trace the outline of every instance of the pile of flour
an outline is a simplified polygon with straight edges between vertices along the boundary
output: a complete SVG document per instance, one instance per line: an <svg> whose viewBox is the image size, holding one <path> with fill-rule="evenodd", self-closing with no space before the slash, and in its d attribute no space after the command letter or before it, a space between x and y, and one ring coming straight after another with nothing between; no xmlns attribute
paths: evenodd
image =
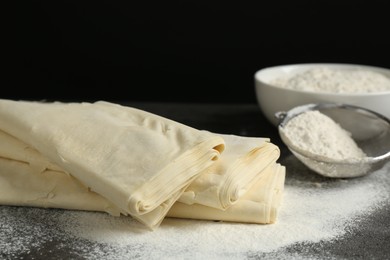
<svg viewBox="0 0 390 260"><path fill-rule="evenodd" d="M289 120L285 126L280 129L285 141L287 145L298 150L302 150L311 154L325 157L329 159L338 161L349 160L354 160L366 157L366 155L358 146L352 138L350 133L343 129L333 120L329 117L316 110L311 111L307 111L296 116Z"/></svg>
<svg viewBox="0 0 390 260"><path fill-rule="evenodd" d="M390 91L390 78L387 77L377 72L361 69L339 69L324 67L315 67L289 77L282 77L274 79L271 83L277 86L297 90L319 92L342 93L368 93L375 92Z"/></svg>

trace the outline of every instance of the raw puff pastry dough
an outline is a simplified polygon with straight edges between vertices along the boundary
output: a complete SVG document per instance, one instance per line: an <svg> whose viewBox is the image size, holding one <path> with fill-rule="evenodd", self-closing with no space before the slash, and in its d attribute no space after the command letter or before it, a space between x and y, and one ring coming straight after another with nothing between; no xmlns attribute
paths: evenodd
<svg viewBox="0 0 390 260"><path fill-rule="evenodd" d="M4 205L12 205L46 207L80 210L97 211L103 211L116 216L126 214L105 198L87 188L76 179L62 170L57 166L49 162L34 149L14 138L0 131L0 142L8 145L0 146L0 183L0 203ZM261 176L241 198L232 206L225 210L218 209L198 204L189 205L180 202L176 202L166 216L179 218L202 219L266 224L275 222L281 202L284 187L285 167L275 163L272 163L262 171ZM230 158L239 157L243 155L230 150ZM229 163L236 160L227 160L224 165L229 169ZM4 156L16 159L4 159ZM8 146L13 149L4 149ZM226 139L228 144L230 139Z"/></svg>
<svg viewBox="0 0 390 260"><path fill-rule="evenodd" d="M267 167L262 174L262 178L258 179L254 185L233 205L225 210L218 209L198 204L189 205L181 202L176 202L170 210L167 216L171 217L197 219L226 221L248 223L264 224L275 223L277 219L279 209L283 200L283 196L285 177L285 167L276 162Z"/></svg>
<svg viewBox="0 0 390 260"><path fill-rule="evenodd" d="M269 138L247 137L225 134L220 136L224 138L226 148L217 162L207 169L196 179L189 186L179 199L179 202L191 205L198 204L218 209L225 210L229 208L237 202L243 195L247 193L256 182L263 177L266 168L271 165L275 164L280 155L280 151L278 147L270 142Z"/></svg>
<svg viewBox="0 0 390 260"><path fill-rule="evenodd" d="M151 228L157 227L167 213L171 217L193 218L258 223L271 223L275 222L283 191L285 171L284 167L275 163L279 156L279 149L266 138L249 137L215 134L209 132L196 130L146 112L105 102L89 103L43 103L0 100L0 120L2 129L15 134L18 139L0 130L0 203L8 205L21 205L97 211L104 211L116 216L129 214ZM170 179L160 183L158 179L149 186L144 184L150 180L145 175L159 157L153 157L148 161L133 152L142 150L144 156L157 153L146 149L156 146L160 150L162 145L173 141L177 150L173 153L177 156L192 148L180 143L188 141L194 143L195 147L199 146L191 135L195 133L198 141L208 139L207 145L200 152L206 154L206 166L198 165L196 174L192 173L185 185L165 201L160 199L157 192L151 195L144 191L144 195L149 195L150 204L159 199L157 209L143 212L131 212L127 206L115 201L116 197L110 195L127 184L131 186L133 181L138 182L141 188L156 188L160 191L172 185ZM105 166L103 160L110 160L116 151L116 164L133 156L140 161L132 166L142 173L135 176L135 172L126 179L124 175L129 174L124 167L118 169L111 165L107 174L97 169L96 165ZM131 128L128 134L134 134L133 143L125 138L121 141L114 134L110 140L105 140L110 132L123 137L122 129ZM100 193L94 177L109 186ZM73 131L84 120L88 123L79 131ZM64 121L63 113L77 113L76 117L68 115L68 121ZM162 165L169 164L169 156L162 157ZM87 144L97 147L98 153L87 148ZM90 151L94 160L84 163L82 158L91 158ZM91 175L84 179L85 166ZM42 149L43 153L33 148L34 144ZM120 147L125 145L125 149L115 149L115 145ZM119 178L110 184L109 178ZM178 129L173 134L169 127ZM219 154L224 148L225 143L226 147L221 156ZM134 148L131 152L126 145ZM136 146L143 146L146 141L146 147L142 148ZM180 170L181 164L175 164ZM126 164L130 170L132 165ZM98 144L94 146L93 139ZM126 180L130 183L120 183ZM84 136L88 139L85 144ZM63 135L59 139L56 135ZM111 149L115 152L107 153ZM123 196L132 196L128 193ZM172 209L168 211L177 200ZM18 115L23 112L23 117ZM93 134L89 139L88 134Z"/></svg>
<svg viewBox="0 0 390 260"><path fill-rule="evenodd" d="M148 112L103 101L92 103L65 103L57 102L51 103L27 101L4 100L0 101L0 130L14 137L34 149L50 162L70 174L84 185L105 198L125 213L130 215L152 229L157 227L166 215L169 209L194 179L205 169L214 164L225 147L223 138L205 131L198 130Z"/></svg>

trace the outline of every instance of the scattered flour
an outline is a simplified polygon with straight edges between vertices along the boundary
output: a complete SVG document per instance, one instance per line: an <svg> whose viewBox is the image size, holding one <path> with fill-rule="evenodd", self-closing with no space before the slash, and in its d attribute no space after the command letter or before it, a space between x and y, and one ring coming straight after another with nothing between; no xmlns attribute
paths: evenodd
<svg viewBox="0 0 390 260"><path fill-rule="evenodd" d="M55 256L67 255L74 259L234 259L263 258L272 255L272 259L291 259L286 248L301 243L314 243L322 241L330 241L346 234L362 216L368 216L388 203L390 196L390 163L380 170L362 178L346 180L332 180L316 177L298 166L296 158L291 156L284 162L288 169L295 169L287 173L284 197L277 223L269 225L265 225L170 219L165 219L159 229L152 231L145 230L144 226L128 217L112 217L104 213L99 213L63 210L51 210L22 207L0 207L0 257L7 259L24 259L39 255L50 260ZM298 253L295 259L304 259ZM44 247L52 249L49 253Z"/></svg>
<svg viewBox="0 0 390 260"><path fill-rule="evenodd" d="M287 141L288 145L316 155L323 156L330 159L340 161L350 159L355 159L364 158L366 155L358 146L352 138L350 133L343 129L333 120L329 117L316 110L312 111L307 111L292 118L287 123L281 130Z"/></svg>
<svg viewBox="0 0 390 260"><path fill-rule="evenodd" d="M323 67L316 68L313 68L294 75L290 77L284 77L276 78L272 83L278 86L298 90L320 92L343 93L366 93L375 92L390 91L390 78L387 77L377 72L361 69L338 69Z"/></svg>

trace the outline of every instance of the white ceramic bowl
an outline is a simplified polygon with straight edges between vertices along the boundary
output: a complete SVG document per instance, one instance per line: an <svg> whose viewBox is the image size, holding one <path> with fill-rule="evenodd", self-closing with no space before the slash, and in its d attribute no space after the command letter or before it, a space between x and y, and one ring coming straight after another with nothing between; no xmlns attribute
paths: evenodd
<svg viewBox="0 0 390 260"><path fill-rule="evenodd" d="M390 69L365 65L333 63L304 63L300 64L294 64L269 67L260 70L255 73L255 89L257 100L261 110L268 120L276 126L278 124L278 120L275 115L279 111L287 111L297 106L313 103L334 103L354 105L369 109L390 119L390 91L375 92L367 93L335 93L312 91L304 91L275 86L270 83L276 78L284 76L288 77L314 67L325 67L343 70L348 69L364 69L378 72L390 78Z"/></svg>

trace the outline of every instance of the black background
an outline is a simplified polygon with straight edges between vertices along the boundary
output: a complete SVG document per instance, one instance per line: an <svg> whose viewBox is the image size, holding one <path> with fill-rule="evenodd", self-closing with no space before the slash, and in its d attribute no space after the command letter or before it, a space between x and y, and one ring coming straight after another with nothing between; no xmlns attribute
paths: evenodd
<svg viewBox="0 0 390 260"><path fill-rule="evenodd" d="M389 11L384 1L191 1L107 1L103 2L63 1L33 1L19 2L10 9L10 18L5 25L11 34L2 40L11 44L4 49L11 57L6 74L12 80L5 80L0 97L16 99L63 100L153 101L160 102L204 102L223 103L256 102L253 76L256 71L265 67L284 64L315 62L352 63L378 66L390 68Z"/></svg>

